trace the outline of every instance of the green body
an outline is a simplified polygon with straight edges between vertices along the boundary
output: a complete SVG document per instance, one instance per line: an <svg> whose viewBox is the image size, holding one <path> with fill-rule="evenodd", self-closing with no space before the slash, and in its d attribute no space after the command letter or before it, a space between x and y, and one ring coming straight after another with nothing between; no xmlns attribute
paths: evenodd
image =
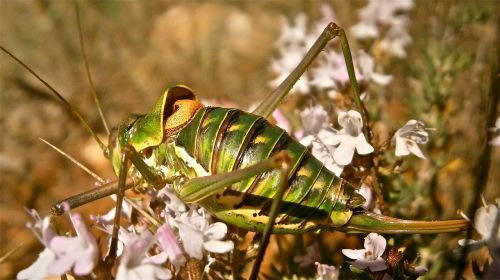
<svg viewBox="0 0 500 280"><path fill-rule="evenodd" d="M346 203L353 196L359 196L350 184L336 176L308 151L308 149L289 136L284 130L256 115L235 109L202 107L191 120L175 137L167 139L154 148L154 156L147 161L161 173L161 167L167 167L162 175L166 177L175 178L176 190L183 188L182 184L186 179L224 173L254 165L265 160L280 151L286 151L290 158L291 170L281 210L274 227L274 233L297 233L325 228L340 227L348 221L352 214ZM222 221L248 230L262 232L267 222L272 200L279 188L279 170L274 170L243 180L222 192L199 201L199 204Z"/></svg>
<svg viewBox="0 0 500 280"><path fill-rule="evenodd" d="M119 135L120 147L129 142L139 151L152 148L151 156L144 161L162 177L174 182L175 190L179 193L188 179L226 173L255 165L269 158L280 151L285 151L290 159L290 170L281 209L273 229L273 233L300 233L313 230L336 228L345 225L353 213L347 202L353 197L362 202L363 198L355 192L353 186L336 176L311 154L309 150L291 137L282 129L259 116L236 109L209 107L201 107L188 123L175 136L162 138L163 108L159 105L165 102L163 97L147 115L137 117L132 123L126 121ZM269 219L269 212L273 199L280 186L280 170L276 169L243 180L220 192L197 202L223 222L248 230L262 232ZM140 177L138 170L132 167L130 174L134 177ZM116 157L113 162L119 162L120 158ZM115 170L119 170L119 165L115 164Z"/></svg>
<svg viewBox="0 0 500 280"><path fill-rule="evenodd" d="M132 146L142 160L135 160L128 174L135 179L148 181L148 186L162 187L167 182L172 183L180 199L198 203L219 219L229 224L252 231L263 232L269 221L273 220L273 233L297 233L334 229L350 232L408 233L432 233L460 231L468 227L467 220L421 221L402 220L370 213L362 208L364 198L346 181L336 176L311 154L309 150L290 136L282 129L270 123L263 117L236 109L201 106L185 118L183 125L171 133L166 128L169 118L176 118L175 100L195 100L195 96L189 88L182 86L168 88L160 99L146 115L133 115L119 127L116 136L110 138L111 159L115 170L119 175L124 146ZM282 204L275 220L270 217L273 200L284 185ZM284 169L277 165L267 165L271 160L283 154L287 157L288 178L284 179ZM144 176L150 172L154 173L149 180Z"/></svg>

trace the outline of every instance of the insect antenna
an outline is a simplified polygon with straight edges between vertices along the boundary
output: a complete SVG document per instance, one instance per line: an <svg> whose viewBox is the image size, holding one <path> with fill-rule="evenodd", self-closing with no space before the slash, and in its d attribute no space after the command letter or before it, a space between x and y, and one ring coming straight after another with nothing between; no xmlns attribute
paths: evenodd
<svg viewBox="0 0 500 280"><path fill-rule="evenodd" d="M42 78L36 73L27 65L17 57L9 51L0 45L0 49L7 54L17 62L21 65L48 88L66 107L72 114L76 116L85 128L91 135L98 144L103 152L105 157L109 158L109 150L107 146L103 143L97 135L92 129L88 123L78 111L56 90Z"/></svg>
<svg viewBox="0 0 500 280"><path fill-rule="evenodd" d="M46 140L42 138L38 138L40 140L59 153L68 159L87 173L100 183L102 184L106 183L106 181L94 172L92 171L86 166L62 150Z"/></svg>
<svg viewBox="0 0 500 280"><path fill-rule="evenodd" d="M77 1L73 1L74 5L77 23L78 29L80 46L85 65L86 74L91 88L91 92L93 99L98 111L99 116L102 122L108 136L109 136L110 132L109 128L105 119L100 102L98 98L95 86L93 82L90 70L88 59L86 54L84 41L81 22L78 4Z"/></svg>

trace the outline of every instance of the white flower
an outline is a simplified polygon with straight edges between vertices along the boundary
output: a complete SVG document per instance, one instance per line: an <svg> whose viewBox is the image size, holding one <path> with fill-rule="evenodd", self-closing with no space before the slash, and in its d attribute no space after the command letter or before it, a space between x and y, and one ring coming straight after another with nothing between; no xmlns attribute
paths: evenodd
<svg viewBox="0 0 500 280"><path fill-rule="evenodd" d="M273 59L271 62L271 70L277 74L276 78L269 82L272 87L276 87L284 81L300 62L305 55L307 51L307 47L298 45L291 45L287 47L283 47L279 48L281 56L278 60ZM307 75L302 75L298 81L294 85L290 92L292 93L297 92L304 94L309 93L310 89L309 83L310 83L309 79Z"/></svg>
<svg viewBox="0 0 500 280"><path fill-rule="evenodd" d="M184 249L188 255L194 258L202 259L203 255L203 249L210 252L220 254L230 252L234 247L233 241L221 241L227 233L227 226L220 222L209 225L207 219L199 215L196 211L192 211L191 214L186 215L176 218L177 226L179 230L179 234L183 242Z"/></svg>
<svg viewBox="0 0 500 280"><path fill-rule="evenodd" d="M153 244L153 237L149 231L145 230L141 234L140 236L136 236L130 239L126 246L117 271L116 279L126 280L145 279L170 279L172 276L170 271L162 267L161 264L165 262L168 256L164 253L150 257L145 255Z"/></svg>
<svg viewBox="0 0 500 280"><path fill-rule="evenodd" d="M490 140L489 144L493 145L500 146L500 135L499 135L494 138ZM500 117L498 117L495 123L495 127L491 128L490 130L494 132L500 131Z"/></svg>
<svg viewBox="0 0 500 280"><path fill-rule="evenodd" d="M408 20L405 16L400 16L394 19L394 21L399 23L391 26L391 27L385 36L380 42L380 49L395 56L399 58L406 58L406 52L405 47L413 41L407 31Z"/></svg>
<svg viewBox="0 0 500 280"><path fill-rule="evenodd" d="M367 53L363 50L358 51L357 65L358 64L363 78L368 81L373 80L374 82L383 86L387 85L392 79L392 75L386 75L374 72L375 64L374 58Z"/></svg>
<svg viewBox="0 0 500 280"><path fill-rule="evenodd" d="M187 207L183 201L179 199L173 191L172 189L172 185L166 185L165 187L158 191L153 190L155 189L150 190L150 195L151 193L152 197L156 198L165 202L166 208L165 210L170 212L174 214L177 214L182 213L187 211Z"/></svg>
<svg viewBox="0 0 500 280"><path fill-rule="evenodd" d="M318 59L317 65L311 71L313 78L310 83L314 86L321 89L327 90L338 89L348 84L349 80L347 69L344 58L342 54L330 49L323 52L321 56ZM358 73L357 69L355 67L355 72Z"/></svg>
<svg viewBox="0 0 500 280"><path fill-rule="evenodd" d="M375 201L374 201L372 192L371 188L364 183L362 183L359 189L356 190L356 192L360 194L365 198L365 202L362 207L365 209L369 210L373 210L375 207Z"/></svg>
<svg viewBox="0 0 500 280"><path fill-rule="evenodd" d="M344 165L341 165L336 162L333 155L336 149L335 144L332 144L333 135L330 133L323 133L327 131L323 131L322 133L318 134L317 138L312 141L312 155L322 162L326 168L333 172L335 175L340 176L344 169Z"/></svg>
<svg viewBox="0 0 500 280"><path fill-rule="evenodd" d="M281 46L303 44L305 39L308 35L307 26L307 17L305 13L300 13L295 17L294 22L296 24L290 24L286 18L282 18L282 28L280 36L276 43L277 45Z"/></svg>
<svg viewBox="0 0 500 280"><path fill-rule="evenodd" d="M428 142L428 134L425 130L425 126L423 122L415 120L409 120L401 129L397 130L392 140L393 144L395 143L396 148L395 155L398 156L405 156L411 153L421 158L425 159L425 157L417 144L424 144Z"/></svg>
<svg viewBox="0 0 500 280"><path fill-rule="evenodd" d="M350 28L354 37L359 39L378 38L382 36L380 44L380 49L398 57L406 57L405 46L412 42L407 30L408 20L408 16L402 13L409 12L414 6L413 0L400 0L396 1L390 0L370 0L366 6L361 9L359 13L360 17L360 22ZM389 31L383 35L379 33L385 27Z"/></svg>
<svg viewBox="0 0 500 280"><path fill-rule="evenodd" d="M350 264L361 269L368 269L373 272L382 271L386 269L385 261L381 257L385 250L386 246L386 242L385 238L375 233L370 233L365 239L364 245L365 249L356 250L348 249L343 249L342 252L344 255L352 259L356 260Z"/></svg>
<svg viewBox="0 0 500 280"><path fill-rule="evenodd" d="M317 270L318 277L315 279L320 280L338 280L340 271L339 268L325 264L323 264L316 262Z"/></svg>
<svg viewBox="0 0 500 280"><path fill-rule="evenodd" d="M309 47L312 43L308 36L307 25L306 27L307 20L307 16L302 13L296 16L294 25L290 25L287 20L283 20L282 33L276 44L279 50L280 58L276 60L274 58L271 62L271 70L277 74L276 78L269 83L273 87L277 87L296 67L305 55ZM299 92L305 94L310 91L308 75L303 75L296 83L290 92Z"/></svg>
<svg viewBox="0 0 500 280"><path fill-rule="evenodd" d="M361 116L357 111L351 110L347 112L341 112L338 116L338 122L342 128L336 137L336 141L340 143L333 155L336 162L341 165L348 165L352 160L355 150L360 154L368 154L374 151L373 147L367 142L365 137L362 132L363 124Z"/></svg>
<svg viewBox="0 0 500 280"><path fill-rule="evenodd" d="M490 253L493 257L500 244L500 200L497 200L496 204L486 204L483 197L483 206L478 209L475 214L474 227L481 236L481 240L473 240L463 239L459 240L459 245L464 246L469 245L473 247L473 249L486 245L489 247ZM463 213L465 219L470 220Z"/></svg>
<svg viewBox="0 0 500 280"><path fill-rule="evenodd" d="M309 107L300 113L304 129L303 137L300 141L301 144L305 146L312 146L312 154L324 164L326 168L327 168L333 172L339 177L343 170L343 166L335 162L333 155L338 144L336 136L337 132L330 126L330 122L328 114L321 105L317 106Z"/></svg>
<svg viewBox="0 0 500 280"><path fill-rule="evenodd" d="M308 146L312 145L312 151L313 155L322 161L328 169L332 170L336 175L340 175L344 166L351 162L355 151L361 154L369 154L375 149L367 142L365 137L362 133L363 126L361 116L359 113L353 110L346 112L341 112L338 117L338 121L342 128L339 132L329 126L329 120L326 111L320 106L305 109L301 114L302 121L304 125L304 138L300 141L303 145Z"/></svg>
<svg viewBox="0 0 500 280"><path fill-rule="evenodd" d="M300 265L298 266L300 267L306 267L321 260L320 249L318 245L318 243L314 243L307 247L306 248L306 253L305 255L297 256L294 257L294 262Z"/></svg>
<svg viewBox="0 0 500 280"><path fill-rule="evenodd" d="M360 39L370 38L374 38L378 37L379 33L378 27L374 21L369 21L365 20L360 22L356 25L352 26L350 30L353 36L354 37Z"/></svg>

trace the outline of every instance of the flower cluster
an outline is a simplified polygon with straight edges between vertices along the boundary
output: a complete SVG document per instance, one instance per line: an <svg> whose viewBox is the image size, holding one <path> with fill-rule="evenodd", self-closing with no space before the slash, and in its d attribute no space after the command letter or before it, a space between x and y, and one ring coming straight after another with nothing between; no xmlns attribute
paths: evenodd
<svg viewBox="0 0 500 280"><path fill-rule="evenodd" d="M400 0L396 1L388 0L369 0L368 4L359 11L360 22L353 26L351 29L353 36L359 39L380 39L379 46L381 50L385 52L400 58L406 57L406 52L405 47L413 41L407 31L409 20L407 14L414 6L413 0ZM381 30L387 30L383 35Z"/></svg>
<svg viewBox="0 0 500 280"><path fill-rule="evenodd" d="M364 240L364 249L352 250L354 249L343 249L342 252L346 257L355 260L349 263L356 269L360 269L368 273L373 273L384 272L383 279L394 279L393 276L397 275L401 276L400 272L404 275L419 276L424 275L427 271L426 267L418 266L414 266L408 263L404 258L404 254L394 248L393 247L384 258L384 253L386 249L387 243L386 239L381 235L374 233L369 233Z"/></svg>
<svg viewBox="0 0 500 280"><path fill-rule="evenodd" d="M46 247L40 254L37 260L29 267L19 272L17 276L18 279L41 279L51 275L62 275L70 271L79 276L87 275L91 273L98 259L98 251L97 243L93 235L89 232L80 215L71 213L68 215L77 234L75 237L62 236L58 236L52 231L50 218L46 217L42 219L35 210L28 211L35 220L35 224L28 224L41 243Z"/></svg>
<svg viewBox="0 0 500 280"><path fill-rule="evenodd" d="M333 171L336 175L340 175L346 165L350 164L353 158L355 151L359 154L365 155L374 151L373 147L368 143L362 131L363 123L360 115L357 111L351 110L347 112L341 112L338 116L338 122L341 127L339 131L331 127L327 112L319 105L304 110L301 114L302 121L304 125L304 135L300 142L306 146L312 146L312 151L313 155L322 161L326 167Z"/></svg>
<svg viewBox="0 0 500 280"><path fill-rule="evenodd" d="M278 59L273 59L271 63L271 68L272 72L277 74L275 78L269 83L273 87L277 87L293 70L299 63L327 24L332 21L335 21L335 15L329 6L323 4L322 9L323 17L308 29L307 16L301 13L296 16L294 20L294 24L289 24L288 20L283 20L281 35L277 41L276 46L280 55ZM315 64L311 67L309 72L303 75L294 86L291 92L298 92L304 94L310 93L314 89L325 92L332 98L339 92L349 87L349 78L344 58L342 53L331 49L327 49L319 55ZM386 85L392 80L391 76L375 72L375 65L374 60L369 54L360 49L354 61L355 72L358 81L373 81L381 85Z"/></svg>
<svg viewBox="0 0 500 280"><path fill-rule="evenodd" d="M150 190L151 197L164 203L165 207L162 211L163 222L154 222L160 224L154 232L146 221L140 221L135 224L131 223L119 229L117 255L120 259L117 269L116 279L172 279L172 272L165 265L168 261L177 272L186 262L187 256L202 260L206 252L222 254L233 250L234 246L233 241L222 241L227 233L227 226L220 222L209 224L209 217L205 215L202 209L189 208L171 192L169 185L159 191ZM53 275L58 276L67 273L72 273L77 276L89 275L95 268L100 255L96 240L88 230L78 214L68 213L78 236L74 237L58 236L50 229L50 218L46 216L43 220L34 210L30 212L37 222L30 226L45 248L36 261L29 267L18 273L18 279L29 279ZM98 228L108 234L105 241L108 249L111 241L112 225L115 210L111 209L106 215L90 217ZM124 217L131 221L132 207L125 202L122 211Z"/></svg>

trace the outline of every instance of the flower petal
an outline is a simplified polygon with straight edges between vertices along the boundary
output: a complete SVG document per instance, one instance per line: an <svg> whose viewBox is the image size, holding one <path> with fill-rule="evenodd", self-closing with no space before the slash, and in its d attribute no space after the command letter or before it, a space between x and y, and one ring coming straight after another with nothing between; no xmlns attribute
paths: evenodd
<svg viewBox="0 0 500 280"><path fill-rule="evenodd" d="M150 263L158 265L160 265L167 261L168 257L167 253L163 252L160 252L162 253L156 255L145 258L142 262L145 263Z"/></svg>
<svg viewBox="0 0 500 280"><path fill-rule="evenodd" d="M386 85L392 81L393 77L390 75L386 75L378 73L371 73L371 79L376 83L383 86Z"/></svg>
<svg viewBox="0 0 500 280"><path fill-rule="evenodd" d="M89 250L86 250L88 251L83 254L82 253L82 257L77 259L74 266L73 270L75 274L76 275L80 276L87 275L91 273L96 263L96 259L94 258L93 257L93 252Z"/></svg>
<svg viewBox="0 0 500 280"><path fill-rule="evenodd" d="M220 254L229 252L233 250L234 249L234 245L232 241L231 241L210 240L203 243L203 245L204 249L210 252Z"/></svg>
<svg viewBox="0 0 500 280"><path fill-rule="evenodd" d="M201 231L194 228L189 224L182 221L178 221L177 226L178 224L179 234L183 242L183 246L187 254L192 257L198 259L202 259L203 255L202 251L203 239L203 235Z"/></svg>
<svg viewBox="0 0 500 280"><path fill-rule="evenodd" d="M396 144L395 155L398 156L405 156L410 154L410 150L409 152L406 142L406 139L402 137L397 137L396 135Z"/></svg>
<svg viewBox="0 0 500 280"><path fill-rule="evenodd" d="M342 249L342 253L346 256L351 259L361 259L365 257L366 249L352 250L354 249Z"/></svg>
<svg viewBox="0 0 500 280"><path fill-rule="evenodd" d="M61 275L71 270L72 267L74 263L74 259L68 256L62 256L64 257L59 257L49 265L48 272L49 270L49 274L56 275Z"/></svg>
<svg viewBox="0 0 500 280"><path fill-rule="evenodd" d="M156 267L155 271L155 275L156 279L165 280L172 279L172 272L169 270L165 268L161 267Z"/></svg>
<svg viewBox="0 0 500 280"><path fill-rule="evenodd" d="M170 228L168 224L163 224L158 230L156 236L159 244L163 251L167 253L168 257L172 264L178 268L185 263L185 259L182 252L176 237Z"/></svg>
<svg viewBox="0 0 500 280"><path fill-rule="evenodd" d="M386 246L386 241L384 237L375 233L371 233L366 237L365 238L364 245L366 250L372 252L373 254L373 259L375 259L379 257L384 253Z"/></svg>
<svg viewBox="0 0 500 280"><path fill-rule="evenodd" d="M342 141L343 136L338 134L338 132L334 131L331 130L333 129L321 129L318 133L317 135L319 139L323 142L323 144L332 146L337 145Z"/></svg>
<svg viewBox="0 0 500 280"><path fill-rule="evenodd" d="M224 223L218 222L211 224L208 229L204 232L205 237L206 237L209 239L214 239L219 240L223 238L224 238L227 233L227 227Z"/></svg>
<svg viewBox="0 0 500 280"><path fill-rule="evenodd" d="M475 218L475 227L478 233L481 233L482 239L489 240L491 237L492 231L498 211L498 209L494 204L489 204L485 206L481 207L476 211Z"/></svg>
<svg viewBox="0 0 500 280"><path fill-rule="evenodd" d="M363 155L371 153L375 150L374 149L367 141L364 135L362 134L360 134L356 137L355 142L357 153Z"/></svg>
<svg viewBox="0 0 500 280"><path fill-rule="evenodd" d="M333 155L335 162L339 164L340 165L348 165L352 160L354 154L355 148L355 146L353 146L353 143L349 141L343 140L335 151Z"/></svg>
<svg viewBox="0 0 500 280"><path fill-rule="evenodd" d="M313 141L316 138L312 135L308 135L304 137L300 140L300 142L301 144L307 147L307 146L311 145Z"/></svg>
<svg viewBox="0 0 500 280"><path fill-rule="evenodd" d="M387 267L384 260L380 257L379 257L374 261L370 262L368 265L369 269L373 272L382 271L386 269L387 269Z"/></svg>
<svg viewBox="0 0 500 280"><path fill-rule="evenodd" d="M20 271L17 275L17 279L45 279L49 274L49 266L55 259L55 255L49 248L45 248L39 255L36 261L30 266Z"/></svg>
<svg viewBox="0 0 500 280"><path fill-rule="evenodd" d="M317 273L319 277L318 279L325 280L335 280L339 279L339 277L340 269L334 266L326 265L328 264L323 264L316 262L317 269Z"/></svg>
<svg viewBox="0 0 500 280"><path fill-rule="evenodd" d="M152 264L142 264L138 266L129 267L125 265L120 264L117 272L116 279L125 280L148 279L155 279L156 266Z"/></svg>
<svg viewBox="0 0 500 280"><path fill-rule="evenodd" d="M427 158L425 156L420 149L418 145L414 142L410 140L407 140L407 146L410 152L419 157L423 159Z"/></svg>
<svg viewBox="0 0 500 280"><path fill-rule="evenodd" d="M80 242L76 241L76 238L69 237L63 236L55 236L51 241L49 245L49 248L53 250L56 254L59 253L64 253L69 251L73 251L73 252L79 249Z"/></svg>

